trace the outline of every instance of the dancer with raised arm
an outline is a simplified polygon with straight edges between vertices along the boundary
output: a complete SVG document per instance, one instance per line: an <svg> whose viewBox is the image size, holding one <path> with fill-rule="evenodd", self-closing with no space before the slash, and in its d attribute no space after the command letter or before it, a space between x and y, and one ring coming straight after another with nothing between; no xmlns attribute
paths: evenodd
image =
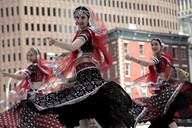
<svg viewBox="0 0 192 128"><path fill-rule="evenodd" d="M36 111L36 110L33 104L31 104L31 99L34 99L40 96L45 94L47 90L44 88L42 88L45 84L50 82L50 79L53 74L52 71L51 64L50 62L46 62L41 56L40 52L37 48L33 47L32 46L27 53L27 59L31 64L24 70L19 74L8 73L3 71L4 70L0 70L1 74L5 77L9 77L18 80L20 80L15 88L9 92L9 98L0 102L1 104L5 103L6 104L10 104L10 108L4 112L0 114L0 127L4 127L8 128L15 127L26 128L24 127L37 128L42 128L40 127L47 128L53 127L56 128L62 128L63 126L59 121L54 114L48 112L46 113L42 113L42 115Z"/></svg>
<svg viewBox="0 0 192 128"><path fill-rule="evenodd" d="M152 93L152 97L148 97L138 98L134 100L145 105L148 107L148 111L144 117L140 120L140 122L144 122L151 121L151 126L150 124L149 128L177 128L177 124L175 123L173 119L176 112L177 111L181 109L185 109L189 106L188 105L187 99L184 94L180 92L182 88L183 88L185 84L183 83L175 83L172 76L173 75L173 71L178 71L179 68L175 68L172 64L172 57L168 54L163 51L164 45L165 45L162 39L158 38L154 38L151 42L151 48L153 53L153 57L149 60L144 60L128 55L127 54L126 59L134 62L141 65L150 67L149 68L149 73L146 75L137 79L137 83L136 80L133 85L135 85L140 82L144 79L146 79L146 85L151 93Z"/></svg>
<svg viewBox="0 0 192 128"><path fill-rule="evenodd" d="M107 43L107 36L108 32L104 24L94 13L89 7L80 6L75 9L73 14L75 22L78 28L78 30L72 42L72 43L61 42L56 40L52 37L47 38L51 45L59 47L68 50L72 52L72 54L64 58L63 59L63 66L59 65L64 69L59 69L61 74L66 78L70 73L74 73L74 77L72 77L71 81L74 82L72 87L40 97L33 102L39 111L42 111L48 109L54 110L59 116L58 117L61 123L68 127L73 127L79 125L79 120L86 119L95 118L98 123L104 128L131 127L135 127L136 124L140 117L144 114L145 110L143 106L135 104L130 97L124 90L121 86L116 83L112 81L109 82L103 79L100 72L109 69L112 63L112 58L105 48L105 44ZM138 108L136 113L133 116L129 109L133 106Z"/></svg>

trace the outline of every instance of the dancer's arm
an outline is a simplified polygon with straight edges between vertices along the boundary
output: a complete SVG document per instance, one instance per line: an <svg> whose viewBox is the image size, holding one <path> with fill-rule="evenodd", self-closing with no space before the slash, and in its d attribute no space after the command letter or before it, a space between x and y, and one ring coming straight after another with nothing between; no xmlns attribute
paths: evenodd
<svg viewBox="0 0 192 128"><path fill-rule="evenodd" d="M7 73L0 69L0 71L3 75L5 77L10 77L14 79L21 80L25 79L27 76L27 75L23 73L19 74L17 74Z"/></svg>
<svg viewBox="0 0 192 128"><path fill-rule="evenodd" d="M49 42L50 45L54 45L63 49L68 50L72 52L76 50L84 44L85 42L83 39L79 38L76 39L73 43L69 43L58 41L57 40L52 38L53 37L50 37L46 38L50 41Z"/></svg>
<svg viewBox="0 0 192 128"><path fill-rule="evenodd" d="M129 56L131 55L126 55L126 59L134 62L143 66L148 66L155 65L155 64L154 60L142 60L135 57Z"/></svg>

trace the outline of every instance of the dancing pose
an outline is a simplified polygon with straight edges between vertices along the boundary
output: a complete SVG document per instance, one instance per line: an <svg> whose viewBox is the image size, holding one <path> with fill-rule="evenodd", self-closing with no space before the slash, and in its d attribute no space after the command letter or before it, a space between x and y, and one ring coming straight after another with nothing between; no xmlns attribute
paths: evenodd
<svg viewBox="0 0 192 128"><path fill-rule="evenodd" d="M52 69L49 62L45 62L41 57L40 51L37 48L33 47L27 52L27 60L32 63L22 72L23 73L17 74L7 73L2 70L0 70L4 77L9 77L14 79L19 80L18 85L14 89L10 91L10 95L8 99L6 100L1 101L1 103L4 103L12 105L8 110L0 114L0 127L4 127L8 128L12 127L16 127L25 128L23 127L38 128L42 127L44 128L48 128L52 127L57 128L61 128L63 127L60 123L58 119L57 120L56 115L49 113L43 113L43 116L39 113L35 112L35 107L28 105L29 104L31 99L34 99L39 96L44 95L44 93L47 93L45 88L41 88L43 87L45 83L50 82L50 78L53 74ZM12 104L17 103L14 105Z"/></svg>
<svg viewBox="0 0 192 128"><path fill-rule="evenodd" d="M172 63L172 57L163 51L164 45L163 41L162 40L158 38L154 38L151 42L151 46L153 53L153 58L150 60L142 60L132 56L128 55L127 54L126 59L130 60L144 66L149 66L149 74L146 75L138 79L143 80L146 76L147 80L146 85L147 85L149 90L153 95L151 97L139 98L134 100L138 101L148 106L148 111L146 114L140 121L141 122L151 121L151 126L150 124L149 128L177 128L177 124L175 123L173 119L175 112L181 109L186 109L188 105L188 103L185 96L180 91L185 83L174 83L174 81L172 78L173 71L177 69L171 65Z"/></svg>
<svg viewBox="0 0 192 128"><path fill-rule="evenodd" d="M78 126L81 119L86 119L95 118L100 125L104 128L134 127L139 119L145 111L144 107L133 102L129 95L127 94L121 86L116 83L112 81L109 82L103 79L99 71L104 71L110 67L112 63L112 58L105 48L105 43L107 43L107 30L104 24L101 20L97 18L93 11L89 7L79 6L74 11L74 17L78 30L74 38L72 43L60 42L51 37L48 37L50 44L70 51L73 53L68 56L63 58L63 66L60 65L61 69L59 68L60 73L66 78L70 73L74 73L74 75L69 82L73 82L73 86L70 88L48 94L33 100L33 102L39 111L43 111L49 109L53 111L59 115L58 117L61 123L67 127L71 127ZM137 108L137 112L133 114L130 110L131 106Z"/></svg>

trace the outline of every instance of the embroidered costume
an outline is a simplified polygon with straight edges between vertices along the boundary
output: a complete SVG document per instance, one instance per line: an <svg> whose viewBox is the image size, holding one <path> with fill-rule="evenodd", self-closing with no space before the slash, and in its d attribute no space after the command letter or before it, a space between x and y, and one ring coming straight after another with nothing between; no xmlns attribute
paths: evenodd
<svg viewBox="0 0 192 128"><path fill-rule="evenodd" d="M45 113L41 114L34 111L33 110L34 106L26 105L31 103L30 99L34 99L46 93L46 91L44 88L40 89L36 87L42 86L41 87L46 86L44 85L46 82L50 82L50 78L53 74L52 75L52 70L50 66L50 63L44 62L45 61L41 58L39 50L35 48L32 48L32 50L36 51L38 58L37 57L38 61L39 62L31 64L23 73L27 75L27 78L18 83L18 84L15 89L10 91L10 95L8 99L0 102L3 104L4 103L12 103L9 105L12 105L9 109L4 112L0 114L0 127L11 128L19 127L20 128L28 127L31 128L48 128L52 127L57 128L61 128L63 127L58 120L55 114L49 113ZM17 103L14 105L12 104Z"/></svg>
<svg viewBox="0 0 192 128"><path fill-rule="evenodd" d="M191 96L185 94L187 90L191 90L192 88L191 84L186 84L186 82L180 83L176 83L172 77L174 69L175 68L171 65L172 61L172 57L170 56L166 53L162 53L161 56L156 57L152 58L155 63L155 65L149 66L149 74L146 75L137 79L134 83L135 84L140 83L144 80L146 79L146 85L151 93L152 93L152 96L148 97L146 97L136 98L134 101L142 104L146 106L148 109L147 113L141 118L140 122L145 122L149 121L153 122L157 122L157 119L159 119L158 122L159 124L156 123L154 126L157 124L157 127L161 127L160 125L166 124L164 125L168 126L172 121L173 123L173 116L178 109L186 110L189 104L192 104L187 101L187 99L191 99ZM162 72L163 74L166 79L162 81L159 77L159 74L161 74Z"/></svg>
<svg viewBox="0 0 192 128"><path fill-rule="evenodd" d="M100 70L103 71L110 67L112 63L112 59L105 47L105 43L107 42L107 31L104 26L100 20L96 20L95 14L90 10L84 13L90 17L89 22L89 26L83 29L77 31L76 35L73 40L73 41L78 38L85 40L85 42L79 49L75 51L69 56L63 59L63 63L65 66L61 65L58 69L63 76L65 77L70 73L72 69L75 69L75 73L77 77L77 79L73 86L60 91L51 93L38 98L33 100L32 101L40 112L48 109L53 111L59 115L58 117L61 123L69 127L73 127L79 125L79 120L89 118L95 118L100 125L105 128L111 127L119 125L120 127L124 125L128 126L134 127L136 118L142 114L144 107L140 105L136 106L141 110L134 115L131 115L130 109L132 105L137 105L131 99L129 95L125 92L121 86L112 81L108 82L101 77ZM76 61L85 55L88 55L92 61L88 62L82 62ZM83 6L82 8L75 10L79 13L81 13Z"/></svg>

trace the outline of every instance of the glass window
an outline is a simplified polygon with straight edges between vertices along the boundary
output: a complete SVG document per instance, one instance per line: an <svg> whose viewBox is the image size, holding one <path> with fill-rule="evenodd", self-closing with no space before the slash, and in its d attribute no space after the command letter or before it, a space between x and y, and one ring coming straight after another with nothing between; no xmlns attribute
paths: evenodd
<svg viewBox="0 0 192 128"><path fill-rule="evenodd" d="M1 26L2 32L3 34L4 32L4 26L3 25Z"/></svg>
<svg viewBox="0 0 192 128"><path fill-rule="evenodd" d="M19 32L20 30L20 24L18 22L17 26Z"/></svg>
<svg viewBox="0 0 192 128"><path fill-rule="evenodd" d="M146 74L146 70L145 66L141 66L141 74L142 76Z"/></svg>
<svg viewBox="0 0 192 128"><path fill-rule="evenodd" d="M66 9L63 9L63 16L66 17Z"/></svg>
<svg viewBox="0 0 192 128"><path fill-rule="evenodd" d="M35 44L35 40L36 39L32 38L32 43L33 47Z"/></svg>
<svg viewBox="0 0 192 128"><path fill-rule="evenodd" d="M113 63L114 76L114 78L118 77L118 68L116 62L114 65Z"/></svg>
<svg viewBox="0 0 192 128"><path fill-rule="evenodd" d="M48 27L48 31L51 31L51 24L49 24Z"/></svg>
<svg viewBox="0 0 192 128"><path fill-rule="evenodd" d="M46 28L44 23L43 26L43 31L46 31Z"/></svg>
<svg viewBox="0 0 192 128"><path fill-rule="evenodd" d="M1 9L1 17L3 17L3 9Z"/></svg>
<svg viewBox="0 0 192 128"><path fill-rule="evenodd" d="M116 56L116 51L117 53L116 49L117 51L116 47L117 49L116 44L116 42L113 42L112 45L112 56Z"/></svg>
<svg viewBox="0 0 192 128"><path fill-rule="evenodd" d="M39 15L39 7L36 7L36 15Z"/></svg>
<svg viewBox="0 0 192 128"><path fill-rule="evenodd" d="M181 48L181 54L182 60L186 60L187 58L187 54L186 56L187 52L186 54L187 51L186 48Z"/></svg>
<svg viewBox="0 0 192 128"><path fill-rule="evenodd" d="M37 45L40 46L41 44L41 39L39 37L37 40Z"/></svg>
<svg viewBox="0 0 192 128"><path fill-rule="evenodd" d="M6 10L6 16L8 16L9 12L7 7Z"/></svg>
<svg viewBox="0 0 192 128"><path fill-rule="evenodd" d="M129 54L129 44L128 43L124 43L124 52L125 54Z"/></svg>
<svg viewBox="0 0 192 128"><path fill-rule="evenodd" d="M9 25L7 25L7 32L9 32Z"/></svg>
<svg viewBox="0 0 192 128"><path fill-rule="evenodd" d="M27 15L28 14L27 9L27 5L26 7L25 5L24 10L25 15Z"/></svg>
<svg viewBox="0 0 192 128"><path fill-rule="evenodd" d="M56 10L57 9L53 8L53 16L56 16Z"/></svg>
<svg viewBox="0 0 192 128"><path fill-rule="evenodd" d="M33 14L33 7L30 7L30 12L32 16Z"/></svg>
<svg viewBox="0 0 192 128"><path fill-rule="evenodd" d="M58 26L54 25L54 31L57 32L57 27Z"/></svg>
<svg viewBox="0 0 192 128"><path fill-rule="evenodd" d="M50 16L51 15L50 12L50 8L47 8L47 15Z"/></svg>
<svg viewBox="0 0 192 128"><path fill-rule="evenodd" d="M126 76L130 76L130 63L126 62L125 65L125 74Z"/></svg>
<svg viewBox="0 0 192 128"><path fill-rule="evenodd" d="M61 17L61 9L59 7L58 12L58 16Z"/></svg>
<svg viewBox="0 0 192 128"><path fill-rule="evenodd" d="M143 56L144 56L144 45L140 44L139 47L140 51L140 55Z"/></svg>
<svg viewBox="0 0 192 128"><path fill-rule="evenodd" d="M72 10L68 9L68 17L71 18L71 11Z"/></svg>
<svg viewBox="0 0 192 128"><path fill-rule="evenodd" d="M42 14L44 17L45 14L45 10L43 6L42 8Z"/></svg>
<svg viewBox="0 0 192 128"><path fill-rule="evenodd" d="M12 6L11 9L12 16L14 16L14 8Z"/></svg>
<svg viewBox="0 0 192 128"><path fill-rule="evenodd" d="M175 47L173 47L172 51L173 49L173 57L174 59L178 59L178 57L177 48Z"/></svg>

